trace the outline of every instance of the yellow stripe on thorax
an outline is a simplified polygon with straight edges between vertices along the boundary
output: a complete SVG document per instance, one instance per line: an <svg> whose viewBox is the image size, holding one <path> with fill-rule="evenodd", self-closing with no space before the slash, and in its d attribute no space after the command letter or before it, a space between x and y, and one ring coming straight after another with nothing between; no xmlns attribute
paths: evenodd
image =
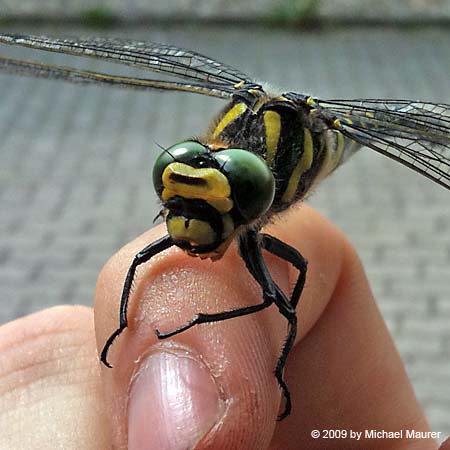
<svg viewBox="0 0 450 450"><path fill-rule="evenodd" d="M337 140L335 148L330 148L328 139L326 140L326 144L324 148L325 155L323 160L321 164L321 168L316 176L315 183L324 178L332 172L338 165L341 160L345 143L343 134L336 130L332 130L328 131L335 134Z"/></svg>
<svg viewBox="0 0 450 450"><path fill-rule="evenodd" d="M344 147L344 137L342 133L337 131L334 132L337 133L337 148L334 157L335 162L334 169L340 161L341 160Z"/></svg>
<svg viewBox="0 0 450 450"><path fill-rule="evenodd" d="M287 188L283 194L282 199L283 202L289 202L293 200L296 191L302 175L308 170L310 169L313 161L313 142L311 132L305 127L304 132L303 152L301 157L299 161L293 171L289 180Z"/></svg>
<svg viewBox="0 0 450 450"><path fill-rule="evenodd" d="M213 133L212 137L215 138L233 121L247 110L248 106L244 103L237 103L228 111L224 115L218 123Z"/></svg>
<svg viewBox="0 0 450 450"><path fill-rule="evenodd" d="M266 138L266 161L269 167L272 165L275 157L278 146L280 136L281 128L281 118L279 114L274 111L269 110L264 113L264 122Z"/></svg>

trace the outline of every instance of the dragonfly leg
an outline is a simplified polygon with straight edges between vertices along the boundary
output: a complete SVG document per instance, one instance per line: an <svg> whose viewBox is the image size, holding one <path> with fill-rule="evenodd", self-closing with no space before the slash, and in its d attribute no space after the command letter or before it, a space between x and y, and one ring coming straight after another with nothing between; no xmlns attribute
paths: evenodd
<svg viewBox="0 0 450 450"><path fill-rule="evenodd" d="M291 295L290 302L294 309L296 308L305 284L307 268L307 261L296 249L282 241L268 234L261 234L262 238L262 245L264 249L284 260L292 264L299 272L297 280Z"/></svg>
<svg viewBox="0 0 450 450"><path fill-rule="evenodd" d="M252 314L262 310L270 306L275 301L271 298L264 298L263 302L258 304L226 311L220 313L208 314L199 313L191 320L184 325L169 332L163 333L158 330L154 330L159 339L165 339L171 337L187 330L196 325L207 323L212 323Z"/></svg>
<svg viewBox="0 0 450 450"><path fill-rule="evenodd" d="M273 290L263 288L263 302L258 304L239 308L218 313L208 314L199 313L191 320L173 331L162 333L158 330L155 331L159 339L165 339L171 337L189 329L196 325L204 323L209 323L221 321L252 314L267 308L275 302L276 295ZM247 240L241 237L239 239L239 249L242 257L249 271L256 280L262 286L261 278L255 266L254 258L246 256L250 254L250 247Z"/></svg>
<svg viewBox="0 0 450 450"><path fill-rule="evenodd" d="M297 331L297 321L296 308L304 287L305 283L307 267L307 261L297 250L285 243L272 236L265 234L261 234L261 243L263 248L278 257L291 263L299 272L289 303L283 293L280 294L275 302L279 309L281 314L285 316L289 324L287 337L279 356L275 370L275 375L285 397L285 407L283 412L278 417L279 422L290 414L292 405L289 390L283 375L288 356L295 342Z"/></svg>
<svg viewBox="0 0 450 450"><path fill-rule="evenodd" d="M287 319L289 323L286 340L281 350L274 372L281 389L285 398L285 403L283 412L279 414L277 420L281 421L290 415L292 407L292 404L290 392L284 377L284 369L290 352L294 344L297 333L297 317L294 309L287 314L283 312L283 314Z"/></svg>
<svg viewBox="0 0 450 450"><path fill-rule="evenodd" d="M290 414L292 405L290 393L287 385L284 379L284 369L289 354L295 342L297 331L297 319L295 307L300 297L305 282L306 268L306 260L294 249L288 245L269 235L261 234L257 231L250 231L244 235L240 242L241 255L246 262L247 267L261 287L263 292L270 292L274 297L274 301L280 312L288 320L288 332L286 340L283 346L274 371L275 375L285 399L285 404L283 412L277 417L280 422ZM261 248L265 248L270 252L279 257L286 260L299 269L300 273L290 301L287 298L279 287L273 280L264 261Z"/></svg>
<svg viewBox="0 0 450 450"><path fill-rule="evenodd" d="M128 270L123 287L120 305L120 311L119 326L110 336L107 340L101 352L101 362L107 367L112 368L107 359L107 355L110 348L114 341L128 326L127 313L128 303L137 267L142 264L150 260L154 256L159 253L174 245L171 237L167 235L149 245L136 254Z"/></svg>
<svg viewBox="0 0 450 450"><path fill-rule="evenodd" d="M239 236L239 252L250 273L262 288L263 302L259 304L213 314L199 314L184 325L172 331L165 333L155 330L158 338L163 339L171 337L189 329L198 324L222 321L255 313L264 309L275 303L283 316L288 320L289 326L288 335L282 349L274 372L285 399L285 409L277 419L282 420L290 414L291 408L291 400L289 390L283 376L284 369L288 355L295 341L297 326L297 320L295 308L304 285L306 269L306 261L297 251L286 244L268 235L261 235L257 229L251 229ZM291 303L273 280L264 261L261 248L266 248L270 252L292 263L300 272L292 297Z"/></svg>

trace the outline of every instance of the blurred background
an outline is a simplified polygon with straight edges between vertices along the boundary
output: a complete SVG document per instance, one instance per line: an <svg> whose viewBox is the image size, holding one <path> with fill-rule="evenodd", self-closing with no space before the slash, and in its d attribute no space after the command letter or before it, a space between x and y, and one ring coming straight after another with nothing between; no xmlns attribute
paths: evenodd
<svg viewBox="0 0 450 450"><path fill-rule="evenodd" d="M77 86L0 74L0 261L1 323L49 306L65 303L91 304L96 277L104 262L123 245L150 227L159 208L151 184L151 166L160 148L204 132L211 117L225 104L220 100L180 93L136 93L105 88ZM169 43L192 49L232 65L256 78L284 88L325 98L407 98L450 103L450 0L302 0L154 1L21 0L0 0L0 29L5 32L85 36L117 36ZM410 377L434 431L442 431L442 439L450 433L450 197L447 191L399 164L365 149L319 187L308 201L344 231L361 256L378 303L406 365ZM135 72L112 65L2 45L0 54L59 64L127 74Z"/></svg>

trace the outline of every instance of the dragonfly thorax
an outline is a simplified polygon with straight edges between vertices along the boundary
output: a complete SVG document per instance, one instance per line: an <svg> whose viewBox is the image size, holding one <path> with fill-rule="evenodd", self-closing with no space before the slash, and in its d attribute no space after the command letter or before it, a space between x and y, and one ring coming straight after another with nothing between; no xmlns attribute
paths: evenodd
<svg viewBox="0 0 450 450"><path fill-rule="evenodd" d="M188 141L174 146L164 151L156 161L153 172L154 187L163 204L163 212L169 234L175 243L190 254L205 257L217 258L221 256L239 229L261 218L271 206L275 191L275 183L272 173L262 158L245 150L225 148L221 149L213 149L196 141Z"/></svg>
<svg viewBox="0 0 450 450"><path fill-rule="evenodd" d="M273 174L276 181L274 201L268 215L282 211L306 195L314 183L328 174L340 163L343 145L343 137L333 130L328 130L325 122L321 116L314 113L314 108L303 101L298 101L287 94L270 96L261 91L254 92L246 91L236 95L213 122L206 139L209 142L222 142L231 147L245 148L246 150L263 158Z"/></svg>

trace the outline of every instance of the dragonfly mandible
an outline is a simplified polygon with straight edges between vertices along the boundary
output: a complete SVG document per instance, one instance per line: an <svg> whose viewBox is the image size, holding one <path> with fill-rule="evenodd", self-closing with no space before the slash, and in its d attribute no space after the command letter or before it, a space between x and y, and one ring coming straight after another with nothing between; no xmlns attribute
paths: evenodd
<svg viewBox="0 0 450 450"><path fill-rule="evenodd" d="M175 81L121 76L4 57L0 57L0 70L10 73L62 80L76 83L109 85L123 89L184 91L223 99L229 102L213 120L204 135L163 149L153 168L153 184L161 202L160 216L165 220L168 234L140 251L135 257L126 276L120 302L119 324L105 344L100 359L109 368L108 352L114 341L128 326L127 308L137 268L170 247L177 246L193 257L220 259L232 241L237 240L239 252L249 272L262 290L262 303L214 314L199 314L187 323L170 332L156 332L160 339L168 338L199 324L216 322L255 313L275 304L288 323L288 333L275 368L275 375L286 401L279 421L291 413L291 398L283 374L287 359L295 340L297 329L296 307L301 297L306 278L307 261L297 250L260 230L270 219L306 197L316 185L362 147L367 147L403 164L445 188L450 189L450 105L419 101L384 99L325 100L294 92L274 92L238 70L200 54L168 45L119 39L92 38L84 39L60 38L11 34L0 34L0 43L23 46L41 50L106 60L175 77ZM291 293L285 294L271 277L263 257L263 249L293 265L298 271L298 278Z"/></svg>

